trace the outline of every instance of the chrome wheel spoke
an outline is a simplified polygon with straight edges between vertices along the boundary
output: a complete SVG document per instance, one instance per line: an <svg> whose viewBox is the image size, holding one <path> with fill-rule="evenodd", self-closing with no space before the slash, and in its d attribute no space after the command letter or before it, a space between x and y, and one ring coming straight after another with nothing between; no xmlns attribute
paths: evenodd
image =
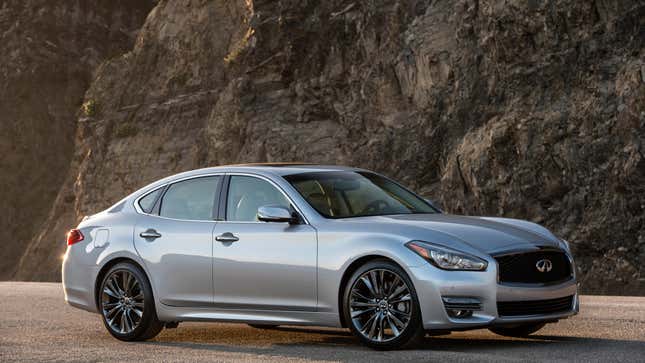
<svg viewBox="0 0 645 363"><path fill-rule="evenodd" d="M106 278L103 287L103 294L100 295L103 316L107 324L112 331L122 334L128 334L134 331L138 326L142 319L144 306L145 306L144 295L139 282L134 274L127 270L118 270L113 272Z"/></svg>
<svg viewBox="0 0 645 363"><path fill-rule="evenodd" d="M389 302L393 304L394 304L402 302L411 301L411 296L412 295L408 294L396 299Z"/></svg>
<svg viewBox="0 0 645 363"><path fill-rule="evenodd" d="M108 287L107 283L103 291L106 294L114 298L119 298L119 294L109 286Z"/></svg>
<svg viewBox="0 0 645 363"><path fill-rule="evenodd" d="M349 296L349 311L352 323L358 332L366 338L378 342L391 340L399 336L407 327L410 321L410 314L412 301L411 292L406 282L398 274L391 270L383 268L377 268L364 272L352 285Z"/></svg>
<svg viewBox="0 0 645 363"><path fill-rule="evenodd" d="M126 294L129 294L130 292L130 287L132 276L128 273L124 271L122 274L123 284L123 289Z"/></svg>
<svg viewBox="0 0 645 363"><path fill-rule="evenodd" d="M128 330L129 330L133 329L134 323L132 318L130 315L130 310L128 309L126 309L124 313L126 319L126 323Z"/></svg>
<svg viewBox="0 0 645 363"><path fill-rule="evenodd" d="M394 322L394 325L398 328L403 328L407 325L397 317L391 312L390 311L389 320L392 322Z"/></svg>
<svg viewBox="0 0 645 363"><path fill-rule="evenodd" d="M358 317L364 314L369 313L373 313L375 310L375 308L369 308L369 309L357 311L353 311L351 312L351 316L353 319Z"/></svg>
<svg viewBox="0 0 645 363"><path fill-rule="evenodd" d="M383 270L378 270L380 271L375 271L374 274L376 289L379 295L379 297L383 297L384 295L384 275L385 271Z"/></svg>
<svg viewBox="0 0 645 363"><path fill-rule="evenodd" d="M351 305L352 308L369 307L377 307L378 305L377 303L373 303L369 302L368 303L362 302L352 302Z"/></svg>
<svg viewBox="0 0 645 363"><path fill-rule="evenodd" d="M367 321L364 324L361 329L361 333L366 334L370 327L372 323L376 318L377 314L375 313L373 314L371 314Z"/></svg>
<svg viewBox="0 0 645 363"><path fill-rule="evenodd" d="M396 288L394 292L391 293L388 297L389 299L393 299L405 291L407 291L407 287L406 285L402 283L401 285Z"/></svg>
<svg viewBox="0 0 645 363"><path fill-rule="evenodd" d="M376 298L377 297L382 297L382 288L381 283L379 280L379 276L378 272L373 270L374 271L370 271L369 276L371 281L374 288Z"/></svg>
<svg viewBox="0 0 645 363"><path fill-rule="evenodd" d="M372 297L376 297L377 295L375 290L371 282L369 278L370 277L364 276L360 278L363 283L368 289L368 290Z"/></svg>
<svg viewBox="0 0 645 363"><path fill-rule="evenodd" d="M120 330L121 333L125 333L125 321L124 312L122 308L119 312L119 316Z"/></svg>
<svg viewBox="0 0 645 363"><path fill-rule="evenodd" d="M384 330L385 314L381 312L380 316L378 328L378 332L377 339L378 341L382 341L384 337Z"/></svg>
<svg viewBox="0 0 645 363"><path fill-rule="evenodd" d="M355 290L352 290L351 295L367 301L371 301L374 299L368 298L366 297L362 295L362 294Z"/></svg>
<svg viewBox="0 0 645 363"><path fill-rule="evenodd" d="M116 312L120 311L123 308L119 305L117 305L110 310L105 313L107 317L109 317L111 316Z"/></svg>
<svg viewBox="0 0 645 363"><path fill-rule="evenodd" d="M116 318L116 316L112 318L107 320L107 322L110 327L114 326Z"/></svg>
<svg viewBox="0 0 645 363"><path fill-rule="evenodd" d="M143 311L139 309L133 308L132 307L132 311L136 314L137 314L139 318L141 318L143 313Z"/></svg>
<svg viewBox="0 0 645 363"><path fill-rule="evenodd" d="M374 338L374 335L377 331L377 327L381 318L381 314L380 312L376 314L375 314L374 318L371 323L368 335L369 338L372 339Z"/></svg>
<svg viewBox="0 0 645 363"><path fill-rule="evenodd" d="M388 324L394 335L394 336L398 336L400 333L396 323L393 323L393 319L390 317L393 315L389 314L388 315L387 320Z"/></svg>
<svg viewBox="0 0 645 363"><path fill-rule="evenodd" d="M409 314L395 309L391 309L393 310L389 310L394 314L398 314L404 318L402 319L406 319L409 318Z"/></svg>
<svg viewBox="0 0 645 363"><path fill-rule="evenodd" d="M106 285L106 287L110 289L114 294L115 292L116 297L119 297L123 295L123 291L118 287L118 283L115 280L115 275L111 276Z"/></svg>
<svg viewBox="0 0 645 363"><path fill-rule="evenodd" d="M124 323L125 331L130 331L131 326L130 325L130 321L127 312L127 310L124 310L123 313L123 319Z"/></svg>
<svg viewBox="0 0 645 363"><path fill-rule="evenodd" d="M387 292L387 296L390 297L392 293L393 288L399 284L400 280L401 279L397 276L396 275L394 279L392 282L389 287Z"/></svg>

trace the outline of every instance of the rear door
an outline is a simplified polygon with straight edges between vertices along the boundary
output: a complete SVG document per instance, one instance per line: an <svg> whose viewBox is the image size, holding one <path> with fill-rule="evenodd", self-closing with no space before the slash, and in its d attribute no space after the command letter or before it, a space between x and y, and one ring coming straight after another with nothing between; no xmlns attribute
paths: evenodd
<svg viewBox="0 0 645 363"><path fill-rule="evenodd" d="M211 175L184 180L171 184L159 191L160 196L152 203L145 196L139 200L139 206L145 214L140 215L136 226L134 238L136 249L144 260L150 274L151 283L155 286L155 291L161 303L172 306L209 306L212 302L213 291L212 286L212 236L216 221L218 201L223 175Z"/></svg>
<svg viewBox="0 0 645 363"><path fill-rule="evenodd" d="M215 226L213 249L214 301L217 308L250 309L292 311L312 311L316 309L317 296L316 291L317 240L315 230L308 224L296 224L263 222L257 221L257 209L264 205L279 205L289 208L291 203L282 190L269 180L259 176L243 175L230 175L221 210L220 216L225 218Z"/></svg>

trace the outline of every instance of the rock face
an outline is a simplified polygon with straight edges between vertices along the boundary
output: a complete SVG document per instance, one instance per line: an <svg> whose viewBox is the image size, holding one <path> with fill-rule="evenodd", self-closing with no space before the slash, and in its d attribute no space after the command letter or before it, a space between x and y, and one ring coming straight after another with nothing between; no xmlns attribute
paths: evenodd
<svg viewBox="0 0 645 363"><path fill-rule="evenodd" d="M301 161L355 165L384 172L443 204L447 211L476 215L499 215L529 219L542 223L572 243L585 293L645 294L645 145L645 5L640 1L594 1L509 2L500 0L458 1L306 1L191 1L160 1L150 13L132 50L99 66L77 121L77 141L67 175L46 221L22 257L16 277L24 279L58 279L61 236L83 216L103 209L126 194L162 176L202 166L255 161Z"/></svg>
<svg viewBox="0 0 645 363"><path fill-rule="evenodd" d="M74 137L77 121L77 112L92 78L93 71L106 59L121 54L132 46L136 29L140 27L153 5L151 1L97 1L90 6L87 1L9 0L0 2L0 155L0 199L3 207L0 219L0 239L2 243L0 250L0 280L11 277L25 248L41 228L69 169L74 151ZM60 238L51 241L50 247L60 253ZM50 264L47 274L55 279L58 268ZM73 195L67 201L73 201Z"/></svg>

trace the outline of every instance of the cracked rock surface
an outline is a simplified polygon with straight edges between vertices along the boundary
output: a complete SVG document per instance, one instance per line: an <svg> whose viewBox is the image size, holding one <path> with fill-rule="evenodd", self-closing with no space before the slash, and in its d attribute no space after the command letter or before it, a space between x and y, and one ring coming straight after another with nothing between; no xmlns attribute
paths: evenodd
<svg viewBox="0 0 645 363"><path fill-rule="evenodd" d="M131 48L98 64L83 100L77 100L78 113L71 120L76 133L75 145L61 165L66 172L55 185L58 195L50 201L43 224L36 226L14 276L21 279L58 279L63 232L85 215L100 211L130 192L162 176L199 167L240 162L295 161L354 165L379 171L440 202L451 213L522 218L541 223L570 242L577 259L579 278L586 293L645 294L645 103L645 4L641 1L543 1L510 2L501 0L369 1L256 0L236 1L180 1L159 1L148 14Z"/></svg>

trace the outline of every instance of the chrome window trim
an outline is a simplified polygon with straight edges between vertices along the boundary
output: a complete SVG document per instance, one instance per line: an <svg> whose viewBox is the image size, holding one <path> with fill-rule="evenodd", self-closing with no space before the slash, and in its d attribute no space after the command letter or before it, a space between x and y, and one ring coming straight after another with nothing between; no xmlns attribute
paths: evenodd
<svg viewBox="0 0 645 363"><path fill-rule="evenodd" d="M181 219L171 218L153 214L147 213L142 210L139 205L139 200L149 194L149 193L161 188L164 188L169 185L188 180L205 177L217 176L224 177L226 173L219 172L217 173L212 173L197 175L190 176L170 181L159 186L145 193L138 197L134 201L134 207L137 213L148 216L168 220L178 221L193 222L201 222L208 223L219 222L215 220L203 220Z"/></svg>
<svg viewBox="0 0 645 363"><path fill-rule="evenodd" d="M239 223L252 224L256 223L260 224L269 223L271 222L253 221L238 221L216 220L200 220L180 219L165 217L158 215L147 213L142 210L139 205L139 200L158 189L180 182L203 177L218 176L224 177L227 176L243 176L254 177L265 180L274 186L290 203L303 220L305 224L310 225L310 224L305 215L289 195L275 182L266 176L258 174L243 172L218 172L216 173L211 173L189 176L175 180L173 180L158 186L155 188L145 192L134 200L133 205L137 213L148 216L162 219L178 221L216 223Z"/></svg>

